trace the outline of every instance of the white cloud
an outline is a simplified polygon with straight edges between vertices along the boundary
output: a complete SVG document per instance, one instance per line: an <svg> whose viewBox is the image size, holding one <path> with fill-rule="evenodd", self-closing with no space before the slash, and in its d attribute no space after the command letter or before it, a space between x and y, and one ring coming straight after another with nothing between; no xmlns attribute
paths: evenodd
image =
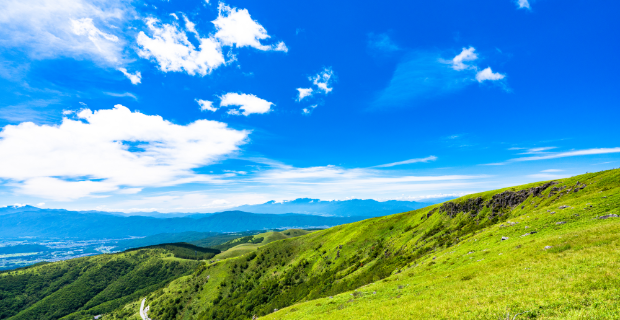
<svg viewBox="0 0 620 320"><path fill-rule="evenodd" d="M156 18L147 18L145 22L152 36L151 37L142 31L138 34L137 41L139 48L138 53L142 58L153 59L158 63L161 71L167 72L171 71L178 72L184 71L191 75L198 74L204 76L210 73L215 69L236 59L233 53L229 53L229 61L226 60L222 52L222 46L251 47L265 51L289 51L283 41L273 45L263 45L260 41L270 37L264 27L252 19L247 9L232 8L220 2L218 17L213 21L216 31L213 35L206 38L201 37L194 24L184 14L185 30L193 35L199 43L198 49L189 41L187 33L179 28L178 24L162 24Z"/></svg>
<svg viewBox="0 0 620 320"><path fill-rule="evenodd" d="M490 67L487 67L487 68L481 71L477 72L476 77L477 82L482 82L487 80L494 81L500 80L505 78L505 75L498 73L493 73Z"/></svg>
<svg viewBox="0 0 620 320"><path fill-rule="evenodd" d="M68 181L56 178L48 177L34 177L26 180L19 184L15 184L18 193L33 196L60 201L70 201L85 197L95 193L99 193L115 191L119 188L113 183L94 181Z"/></svg>
<svg viewBox="0 0 620 320"><path fill-rule="evenodd" d="M478 57L476 53L475 52L475 48L471 47L467 48L463 48L461 53L456 56L452 59L452 68L455 70L459 71L471 68L473 67L464 63L464 62L473 61L477 59Z"/></svg>
<svg viewBox="0 0 620 320"><path fill-rule="evenodd" d="M106 92L101 92L103 93L110 96L119 97L126 97L131 98L137 101L138 99L139 98L135 95L131 93L127 92L122 93Z"/></svg>
<svg viewBox="0 0 620 320"><path fill-rule="evenodd" d="M195 100L200 106L201 111L203 111L207 110L215 112L217 109L217 107L214 107L212 101L198 99L196 100Z"/></svg>
<svg viewBox="0 0 620 320"><path fill-rule="evenodd" d="M319 91L321 91L325 94L331 92L333 88L329 86L331 85L331 79L333 76L333 72L331 68L324 68L324 70L320 72L316 75L316 76L308 78L313 82L314 85L318 87Z"/></svg>
<svg viewBox="0 0 620 320"><path fill-rule="evenodd" d="M312 95L313 91L313 89L311 88L298 88L296 89L298 92L298 97L297 101L299 102L306 97L310 97Z"/></svg>
<svg viewBox="0 0 620 320"><path fill-rule="evenodd" d="M136 194L142 191L144 189L142 188L126 188L118 191L117 193L122 194Z"/></svg>
<svg viewBox="0 0 620 320"><path fill-rule="evenodd" d="M75 120L64 118L62 124L54 126L40 125L29 122L5 126L0 133L0 154L10 154L12 157L0 157L0 178L9 180L19 193L62 201L71 200L95 194L114 191L125 188L168 186L192 182L216 182L220 177L195 174L192 169L213 163L234 152L246 141L249 132L230 129L222 122L199 120L187 125L175 125L158 116L151 116L131 111L124 106L116 105L113 109L101 110L94 112L86 108L78 113Z"/></svg>
<svg viewBox="0 0 620 320"><path fill-rule="evenodd" d="M437 160L437 156L428 156L430 157L422 158L410 159L408 160L397 162L380 165L374 166L375 168L390 167L401 165L416 163L424 163Z"/></svg>
<svg viewBox="0 0 620 320"><path fill-rule="evenodd" d="M512 159L509 161L518 161L516 162L524 161L528 161L543 160L568 157L577 156L593 155L602 154L620 153L620 146L615 148L595 148L591 149L579 150L564 152L555 153L538 156L525 157Z"/></svg>
<svg viewBox="0 0 620 320"><path fill-rule="evenodd" d="M183 15L184 21L185 21L186 29L190 32L194 34L198 39L199 37L199 35L195 27L195 24L188 19L187 16Z"/></svg>
<svg viewBox="0 0 620 320"><path fill-rule="evenodd" d="M561 172L565 170L557 169L545 169L547 170L542 170L541 172L546 173L550 173Z"/></svg>
<svg viewBox="0 0 620 320"><path fill-rule="evenodd" d="M100 63L110 65L117 65L123 62L123 52L126 42L112 33L112 28L121 26L135 14L132 6L127 2L116 0L107 1L83 0L47 0L29 1L8 0L0 2L0 39L3 39L2 46L6 48L18 48L25 51L31 58L40 59L61 57L88 58Z"/></svg>
<svg viewBox="0 0 620 320"><path fill-rule="evenodd" d="M224 45L229 46L243 47L247 46L266 51L274 50L287 52L288 50L285 44L281 42L273 46L263 45L259 40L264 40L270 37L264 27L256 21L252 19L247 9L242 9L232 8L220 2L218 9L219 9L219 15L213 22L217 30L214 36L217 39Z"/></svg>
<svg viewBox="0 0 620 320"><path fill-rule="evenodd" d="M177 20L179 20L178 16L174 13L171 13L169 14Z"/></svg>
<svg viewBox="0 0 620 320"><path fill-rule="evenodd" d="M141 83L141 73L138 71L133 74L129 73L126 68L118 68L118 70L122 72L131 82L131 83L135 85Z"/></svg>
<svg viewBox="0 0 620 320"><path fill-rule="evenodd" d="M93 20L90 18L81 18L83 19L75 20L71 19L72 30L75 35L82 36L87 36L89 40L93 43L99 52L108 60L112 62L117 62L118 58L114 53L115 43L119 41L118 37L103 32L94 26Z"/></svg>
<svg viewBox="0 0 620 320"><path fill-rule="evenodd" d="M530 9L530 5L528 1L529 0L518 0L516 1L519 9L520 8Z"/></svg>
<svg viewBox="0 0 620 320"><path fill-rule="evenodd" d="M312 112L318 105L311 105L311 106L307 108L303 108L302 110L302 114L306 115L310 115Z"/></svg>
<svg viewBox="0 0 620 320"><path fill-rule="evenodd" d="M271 107L272 103L263 99L259 98L255 95L249 94L227 93L221 97L220 107L231 106L239 106L239 110L243 110L243 115L247 116L251 114L263 114L269 112ZM232 109L228 111L229 114L238 115L242 114L236 109Z"/></svg>
<svg viewBox="0 0 620 320"><path fill-rule="evenodd" d="M530 148L525 151L519 154L537 154L544 153L549 150L556 149L556 147L538 147L536 148ZM518 150L518 148L511 148L508 150Z"/></svg>
<svg viewBox="0 0 620 320"><path fill-rule="evenodd" d="M225 59L221 51L221 45L213 38L200 38L197 33L195 35L200 44L199 50L189 41L185 32L179 30L176 25L166 24L161 25L157 19L151 18L147 18L146 23L152 34L152 38L148 36L142 31L138 34L137 41L139 48L138 53L141 57L149 59L155 59L158 63L161 70L165 72L173 71L178 72L185 70L188 74L193 75L197 73L203 76L209 73L221 65L226 63Z"/></svg>

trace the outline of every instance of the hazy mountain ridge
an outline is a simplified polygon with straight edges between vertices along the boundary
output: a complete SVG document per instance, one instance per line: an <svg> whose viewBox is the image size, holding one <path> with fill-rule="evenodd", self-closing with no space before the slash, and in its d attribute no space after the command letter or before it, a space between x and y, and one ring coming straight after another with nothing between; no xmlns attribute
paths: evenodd
<svg viewBox="0 0 620 320"><path fill-rule="evenodd" d="M387 215L419 209L429 205L442 202L453 198L451 197L445 197L423 202L392 200L382 202L370 199L362 199L340 200L326 201L318 199L304 198L300 198L290 201L278 202L274 201L270 201L263 204L253 205L245 205L233 208L235 210L256 213L270 213L275 214L292 213L347 217L357 216L374 217Z"/></svg>
<svg viewBox="0 0 620 320"><path fill-rule="evenodd" d="M125 217L107 214L78 212L41 209L37 211L26 211L0 215L0 234L4 238L30 237L92 239L115 238L123 238L131 236L147 236L164 233L177 233L190 231L201 232L235 232L240 231L300 227L298 228L321 227L328 227L360 220L364 217L325 217L312 215L292 214L257 214L238 211L221 212L197 219L184 217L162 219L158 218L135 216Z"/></svg>

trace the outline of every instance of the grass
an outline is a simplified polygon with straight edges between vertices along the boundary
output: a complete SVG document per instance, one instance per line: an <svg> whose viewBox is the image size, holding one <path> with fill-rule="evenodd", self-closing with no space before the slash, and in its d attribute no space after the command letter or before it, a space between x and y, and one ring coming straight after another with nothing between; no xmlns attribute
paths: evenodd
<svg viewBox="0 0 620 320"><path fill-rule="evenodd" d="M225 259L240 256L257 250L258 248L275 241L296 237L308 234L311 232L301 229L290 229L282 231L270 231L250 236L237 238L215 247L225 249L225 251L215 256L214 259Z"/></svg>
<svg viewBox="0 0 620 320"><path fill-rule="evenodd" d="M620 170L611 170L558 180L538 196L531 195L515 206L485 206L476 211L469 209L450 214L442 204L394 215L370 219L260 245L256 250L200 266L193 274L174 281L164 289L145 295L151 307L150 317L157 319L249 319L254 315L269 319L507 319L568 319L620 319L620 280L618 274L620 266L620 218L598 219L601 215L620 214ZM466 196L449 202L458 205L496 200L505 192L519 194L545 184L541 182ZM119 310L106 315L104 319L139 319L134 301L122 318Z"/></svg>

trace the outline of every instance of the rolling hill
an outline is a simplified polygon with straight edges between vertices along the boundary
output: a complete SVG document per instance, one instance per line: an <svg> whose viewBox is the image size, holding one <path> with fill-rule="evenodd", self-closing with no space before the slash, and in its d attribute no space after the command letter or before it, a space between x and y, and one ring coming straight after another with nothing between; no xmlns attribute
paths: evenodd
<svg viewBox="0 0 620 320"><path fill-rule="evenodd" d="M202 265L192 276L175 280L164 289L145 296L150 307L149 316L155 319L249 319L255 316L267 319L410 319L503 319L507 317L553 319L609 319L619 317L620 275L620 235L620 169L553 181L537 183L470 195L445 203L418 210L343 225L297 237L273 242L245 255ZM108 315L104 319L138 319L138 300Z"/></svg>

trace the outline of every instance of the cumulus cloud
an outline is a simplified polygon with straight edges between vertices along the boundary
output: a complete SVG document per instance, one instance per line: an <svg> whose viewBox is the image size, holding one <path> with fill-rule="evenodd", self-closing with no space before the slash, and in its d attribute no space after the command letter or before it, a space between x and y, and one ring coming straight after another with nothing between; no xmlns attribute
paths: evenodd
<svg viewBox="0 0 620 320"><path fill-rule="evenodd" d="M299 102L306 97L310 97L312 95L313 91L313 89L311 88L298 88L296 89L298 92L298 97L297 101Z"/></svg>
<svg viewBox="0 0 620 320"><path fill-rule="evenodd" d="M113 26L120 27L134 15L134 10L129 3L118 0L105 1L73 0L50 0L28 1L9 0L0 2L0 37L4 48L18 48L27 52L30 57L38 59L53 58L62 56L78 58L89 58L97 62L109 65L117 65L123 61L123 52L126 42L121 38L113 34Z"/></svg>
<svg viewBox="0 0 620 320"><path fill-rule="evenodd" d="M123 106L117 105L112 109L93 111L85 109L76 114L76 119L64 118L60 125L39 125L29 122L5 126L0 133L0 154L10 154L11 157L0 157L0 178L10 181L19 193L62 201L71 200L96 194L132 188L166 186L192 182L207 182L217 180L214 176L195 174L191 169L211 164L236 151L246 140L249 133L228 128L226 124L202 119L186 125L173 124L158 116L153 116L131 111Z"/></svg>
<svg viewBox="0 0 620 320"><path fill-rule="evenodd" d="M201 111L206 111L206 110L215 112L216 110L217 112L217 107L213 106L213 102L211 101L198 99L195 101L199 104Z"/></svg>
<svg viewBox="0 0 620 320"><path fill-rule="evenodd" d="M239 106L239 109L232 109L227 112L233 115L238 115L242 114L246 116L253 114L263 114L269 112L273 103L257 97L257 96L250 94L228 93L221 97L220 107L233 106ZM238 111L243 109L243 112Z"/></svg>
<svg viewBox="0 0 620 320"><path fill-rule="evenodd" d="M473 61L478 58L477 54L475 52L475 48L471 47L467 48L463 48L461 53L460 53L452 59L452 67L453 69L458 71L468 69L473 67L464 63L465 62Z"/></svg>
<svg viewBox="0 0 620 320"><path fill-rule="evenodd" d="M141 83L141 73L138 71L133 74L128 72L126 68L118 68L118 70L122 72L131 82L131 83L135 85Z"/></svg>
<svg viewBox="0 0 620 320"><path fill-rule="evenodd" d="M495 81L500 80L505 78L505 74L496 73L492 72L491 68L487 66L487 68L477 72L476 75L476 79L478 82L489 81Z"/></svg>
<svg viewBox="0 0 620 320"><path fill-rule="evenodd" d="M265 28L256 21L252 19L247 9L242 9L232 8L220 2L218 9L219 9L219 15L213 22L217 30L214 37L220 41L222 45L229 46L243 47L247 46L266 51L274 50L287 52L289 50L284 43L280 42L273 46L263 45L260 41L270 38Z"/></svg>
<svg viewBox="0 0 620 320"><path fill-rule="evenodd" d="M184 15L185 31L176 22L171 24L162 23L154 18L147 18L145 22L151 36L142 31L138 34L137 41L139 47L138 54L143 58L155 60L158 64L161 71L168 72L180 72L184 71L191 75L197 74L204 76L221 66L235 60L235 55L231 54L231 60L227 62L221 48L225 46L238 47L250 47L265 51L289 51L283 41L273 45L265 45L260 42L270 37L264 27L252 19L247 9L232 8L220 2L218 16L213 22L216 32L205 38L200 35L195 24ZM188 40L188 33L192 34L199 43L198 49Z"/></svg>
<svg viewBox="0 0 620 320"><path fill-rule="evenodd" d="M528 0L516 0L518 8L523 9L530 9L530 5Z"/></svg>
<svg viewBox="0 0 620 320"><path fill-rule="evenodd" d="M148 36L142 31L138 34L137 41L139 48L138 53L141 57L149 59L154 59L159 65L160 70L167 72L171 71L180 72L184 70L191 75L199 74L204 76L221 65L226 63L225 59L221 51L220 43L213 38L204 38L196 37L200 44L198 49L189 41L186 33L173 24L161 24L159 20L152 18L147 18L146 23L152 34L152 38Z"/></svg>
<svg viewBox="0 0 620 320"><path fill-rule="evenodd" d="M331 83L333 75L333 72L331 68L325 68L315 76L309 78L318 89L320 91L322 91L322 93L326 94L332 91Z"/></svg>

